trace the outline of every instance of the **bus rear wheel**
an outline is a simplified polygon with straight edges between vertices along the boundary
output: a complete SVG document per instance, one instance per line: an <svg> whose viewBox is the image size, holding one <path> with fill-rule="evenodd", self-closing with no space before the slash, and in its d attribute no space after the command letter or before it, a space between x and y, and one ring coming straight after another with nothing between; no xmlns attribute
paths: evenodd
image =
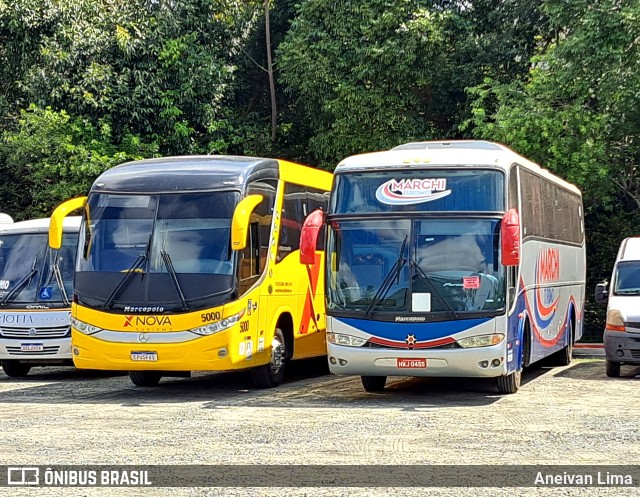
<svg viewBox="0 0 640 497"><path fill-rule="evenodd" d="M277 386L284 380L286 352L286 344L282 330L277 328L271 343L271 355L270 362L264 365L256 367L252 369L252 376L255 386L259 388L272 388Z"/></svg>
<svg viewBox="0 0 640 497"><path fill-rule="evenodd" d="M574 330L573 329L573 320L571 317L568 324L569 333L568 342L564 348L557 352L553 356L553 364L559 366L566 366L570 365L572 359Z"/></svg>
<svg viewBox="0 0 640 497"><path fill-rule="evenodd" d="M370 392L379 392L383 391L386 384L387 378L386 376L361 376L361 381L365 391Z"/></svg>
<svg viewBox="0 0 640 497"><path fill-rule="evenodd" d="M163 375L159 372L153 371L129 371L129 375L130 379L136 386L143 387L150 387L157 386Z"/></svg>
<svg viewBox="0 0 640 497"><path fill-rule="evenodd" d="M12 377L18 378L27 376L31 368L28 364L23 364L18 361L14 360L3 360L0 361L2 368L7 376Z"/></svg>
<svg viewBox="0 0 640 497"><path fill-rule="evenodd" d="M519 389L521 385L522 370L521 369L504 376L497 377L497 386L499 393L504 394L511 394L516 393Z"/></svg>

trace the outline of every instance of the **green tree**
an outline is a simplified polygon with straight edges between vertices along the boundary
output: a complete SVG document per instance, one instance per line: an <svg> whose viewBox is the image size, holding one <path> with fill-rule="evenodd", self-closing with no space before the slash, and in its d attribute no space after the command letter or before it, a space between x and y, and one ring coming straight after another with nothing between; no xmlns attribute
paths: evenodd
<svg viewBox="0 0 640 497"><path fill-rule="evenodd" d="M247 14L243 2L231 0L185 0L181 2L141 0L68 0L64 2L50 2L38 15L52 20L52 28L40 33L37 59L24 73L19 84L27 99L41 107L47 106L89 119L95 124L100 120L109 122L115 143L128 133L144 136L146 140L158 142L161 153L187 153L198 149L205 143L208 130L223 110L224 102L232 88L234 70L232 59L245 35L241 28ZM11 8L24 18L28 11L27 0L19 0Z"/></svg>
<svg viewBox="0 0 640 497"><path fill-rule="evenodd" d="M625 235L636 234L640 213L640 178L637 173L640 160L640 111L638 107L640 90L640 4L630 0L606 0L598 2L548 0L542 5L551 27L557 34L555 44L540 44L539 52L532 60L528 79L506 83L488 80L471 91L476 98L470 123L476 136L502 141L583 188L585 202L590 294L594 283L609 274L618 244ZM600 328L601 322L591 321L592 329ZM588 312L596 313L591 304Z"/></svg>
<svg viewBox="0 0 640 497"><path fill-rule="evenodd" d="M463 137L459 125L468 117L468 97L464 90L479 83L488 75L499 80L516 78L527 69L526 63L535 45L534 40L540 33L534 21L540 19L533 2L526 9L511 1L487 0L465 3L446 1L402 0L376 0L345 2L326 0L303 0L285 40L278 50L281 79L298 103L300 112L308 121L312 134L308 145L314 157L329 167L348 154L391 147L405 141Z"/></svg>
<svg viewBox="0 0 640 497"><path fill-rule="evenodd" d="M5 166L0 169L0 196L3 200L2 210L19 219L48 216L53 208L62 200L87 193L94 179L105 170L123 162L150 156L157 152L155 145L144 145L137 136L125 135L117 148L112 143L112 129L106 121L95 125L86 119L72 118L64 111L56 112L50 108L42 109L32 105L28 110L22 111L17 128L3 132L0 138L0 162Z"/></svg>

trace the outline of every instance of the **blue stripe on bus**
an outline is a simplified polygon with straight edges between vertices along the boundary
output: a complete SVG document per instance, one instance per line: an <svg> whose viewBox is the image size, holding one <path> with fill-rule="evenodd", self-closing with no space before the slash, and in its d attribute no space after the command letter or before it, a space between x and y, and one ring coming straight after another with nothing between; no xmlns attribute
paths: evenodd
<svg viewBox="0 0 640 497"><path fill-rule="evenodd" d="M379 321L348 318L333 318L340 322L374 336L394 340L405 340L408 334L413 334L418 341L430 340L447 337L490 321L492 318L471 319L422 323L399 323Z"/></svg>

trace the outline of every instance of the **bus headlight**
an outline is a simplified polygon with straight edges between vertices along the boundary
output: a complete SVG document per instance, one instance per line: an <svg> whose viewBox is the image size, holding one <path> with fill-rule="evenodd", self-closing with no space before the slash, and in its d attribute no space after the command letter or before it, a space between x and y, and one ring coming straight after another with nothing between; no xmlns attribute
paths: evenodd
<svg viewBox="0 0 640 497"><path fill-rule="evenodd" d="M101 331L104 329L89 324L81 321L75 318L70 318L71 327L82 333L88 335L92 335Z"/></svg>
<svg viewBox="0 0 640 497"><path fill-rule="evenodd" d="M214 334L225 330L229 328L235 324L244 316L245 311L244 309L236 314L222 319L222 320L189 330L194 333L199 335L206 336Z"/></svg>
<svg viewBox="0 0 640 497"><path fill-rule="evenodd" d="M367 341L367 339L350 335L338 333L327 333L327 340L331 343L344 346L356 347L360 347L364 345Z"/></svg>
<svg viewBox="0 0 640 497"><path fill-rule="evenodd" d="M487 347L488 346L496 345L502 342L504 338L504 334L493 334L489 335L484 335L468 337L457 340L458 345L463 348Z"/></svg>

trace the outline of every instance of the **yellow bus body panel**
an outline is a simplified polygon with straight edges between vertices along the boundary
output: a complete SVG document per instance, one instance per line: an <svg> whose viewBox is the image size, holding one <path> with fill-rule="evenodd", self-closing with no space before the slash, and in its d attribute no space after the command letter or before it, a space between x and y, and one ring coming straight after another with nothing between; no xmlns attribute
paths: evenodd
<svg viewBox="0 0 640 497"><path fill-rule="evenodd" d="M219 307L178 314L125 314L95 310L73 303L72 317L103 330L93 334L83 333L72 326L72 345L74 364L81 369L116 370L130 371L143 370L172 371L225 371L251 368L269 363L271 356L271 343L279 321L291 320L293 332L293 360L326 355L326 322L324 292L324 252L317 251L315 264L311 266L301 264L298 250L292 251L278 261L278 240L283 202L283 181L327 191L331 189L332 177L330 173L280 160L280 186L276 197L267 265L258 284L238 299ZM188 331L241 314L241 318L227 329L207 336ZM156 353L157 361L131 360L135 353Z"/></svg>

